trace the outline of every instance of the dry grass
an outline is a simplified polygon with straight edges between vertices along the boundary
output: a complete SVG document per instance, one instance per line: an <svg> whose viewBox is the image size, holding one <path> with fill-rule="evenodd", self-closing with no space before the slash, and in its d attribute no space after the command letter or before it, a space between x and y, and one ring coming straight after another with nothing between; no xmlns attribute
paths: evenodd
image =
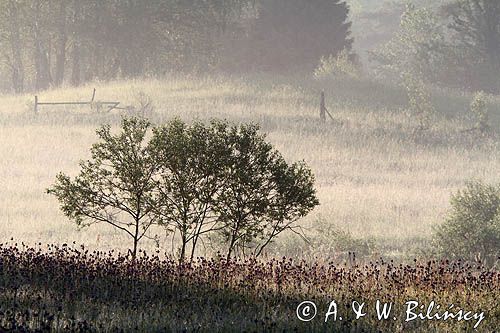
<svg viewBox="0 0 500 333"><path fill-rule="evenodd" d="M496 98L490 106L492 125L496 132L489 138L480 138L460 131L473 125L466 112L471 97L437 90L434 95L437 111L432 129L423 135L412 135L414 124L404 109L405 98L401 91L369 82L315 82L305 79L261 77L247 78L179 78L95 84L79 88L67 88L39 93L40 100L84 100L90 98L92 87L97 87L97 100L120 100L124 104L134 104L137 92L142 91L152 98L156 106L155 122L177 116L187 120L221 117L237 122L252 121L260 123L270 140L290 160L304 159L315 172L321 205L300 223L311 229L320 218L350 231L357 238L372 238L388 246L391 252L408 249L419 240L428 239L433 225L442 221L448 207L449 194L472 178L500 182L500 153L498 135L500 120L500 100ZM29 242L58 243L72 241L102 248L123 248L126 244L121 236L112 230L94 227L79 232L60 212L56 201L44 193L58 171L74 174L78 171L78 161L88 156L88 149L95 140L94 129L104 122L118 123L120 113L100 114L92 113L86 108L43 107L37 117L33 116L29 103L33 96L0 96L0 241L13 238ZM327 104L336 121L321 125L318 120L317 101L319 88L326 90ZM277 246L276 253L286 251L287 246ZM286 245L287 238L283 237L281 244Z"/></svg>

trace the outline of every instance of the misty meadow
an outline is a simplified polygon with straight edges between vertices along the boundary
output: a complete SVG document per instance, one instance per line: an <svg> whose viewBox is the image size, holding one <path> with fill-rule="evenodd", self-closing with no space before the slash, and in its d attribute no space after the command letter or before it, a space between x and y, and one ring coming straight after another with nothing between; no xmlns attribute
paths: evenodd
<svg viewBox="0 0 500 333"><path fill-rule="evenodd" d="M198 0L188 1L166 0L0 0L0 332L455 332L464 331L495 332L500 325L500 3L494 0L390 1L356 0ZM384 318L379 304L391 305Z"/></svg>

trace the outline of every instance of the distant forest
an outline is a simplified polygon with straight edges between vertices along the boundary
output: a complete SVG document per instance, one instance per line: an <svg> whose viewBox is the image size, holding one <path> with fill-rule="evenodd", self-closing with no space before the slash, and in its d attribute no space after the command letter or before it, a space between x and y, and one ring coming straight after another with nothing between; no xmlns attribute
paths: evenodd
<svg viewBox="0 0 500 333"><path fill-rule="evenodd" d="M386 82L425 85L429 84L471 91L500 92L500 0L416 0L412 2L390 0L377 2L365 0L55 0L0 0L0 91L20 93L65 85L77 86L86 82L98 80L102 81L183 73L312 73L332 74L350 72L369 74L369 78L381 78Z"/></svg>
<svg viewBox="0 0 500 333"><path fill-rule="evenodd" d="M399 81L408 74L424 83L470 91L482 90L496 94L500 93L500 1L492 0L348 0L351 10L350 17L353 22L352 33L355 39L354 48L366 69L378 76L382 76L385 81Z"/></svg>
<svg viewBox="0 0 500 333"><path fill-rule="evenodd" d="M147 0L0 0L0 87L2 91L19 93L56 87L63 84L76 86L89 81L162 75L172 72L202 72L219 71L238 72L261 71L286 72L298 69L312 71L323 55L335 55L344 49L350 52L353 40L350 36L349 8L344 1L332 0Z"/></svg>

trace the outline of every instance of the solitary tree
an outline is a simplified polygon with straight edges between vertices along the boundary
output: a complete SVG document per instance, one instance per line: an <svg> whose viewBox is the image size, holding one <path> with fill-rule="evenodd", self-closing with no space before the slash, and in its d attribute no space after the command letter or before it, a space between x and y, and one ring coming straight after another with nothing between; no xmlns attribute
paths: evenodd
<svg viewBox="0 0 500 333"><path fill-rule="evenodd" d="M470 105L470 109L476 119L475 129L479 130L479 132L483 134L489 130L490 126L489 127L488 107L487 102L488 104L488 96L482 91L480 91L475 93L472 100Z"/></svg>
<svg viewBox="0 0 500 333"><path fill-rule="evenodd" d="M82 227L97 223L106 223L120 230L129 236L133 242L131 251L132 259L136 257L139 241L144 237L151 226L157 222L157 217L152 213L158 201L154 197L154 176L156 168L149 144L145 144L145 137L150 126L147 121L135 118L122 120L122 132L113 136L110 131L110 126L104 126L96 132L101 141L92 146L90 160L80 162L81 172L73 179L62 173L58 174L55 184L47 192L56 196L65 215Z"/></svg>
<svg viewBox="0 0 500 333"><path fill-rule="evenodd" d="M417 130L427 129L430 124L430 118L434 111L431 101L427 83L439 81L442 73L440 69L448 67L443 65L444 57L448 47L445 41L443 28L436 15L426 8L416 8L413 4L408 4L401 18L400 27L393 38L377 50L371 53L372 59L378 63L377 70L378 74L387 77L397 80L405 88L408 98L409 110L418 123Z"/></svg>

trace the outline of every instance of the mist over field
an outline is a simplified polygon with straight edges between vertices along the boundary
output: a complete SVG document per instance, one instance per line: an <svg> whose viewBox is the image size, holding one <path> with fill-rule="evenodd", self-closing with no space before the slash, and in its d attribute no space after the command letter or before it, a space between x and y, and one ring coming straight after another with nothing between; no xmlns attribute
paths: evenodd
<svg viewBox="0 0 500 333"><path fill-rule="evenodd" d="M150 331L413 331L417 332L470 330L476 321L404 320L406 302L414 297L424 302L459 303L463 310L486 313L478 331L493 332L499 324L500 197L500 2L493 0L399 1L341 0L151 0L0 0L0 268L0 331ZM339 302L384 300L394 302L402 320L355 319L321 322L334 297ZM309 298L318 304L318 317L310 322L299 319L298 304Z"/></svg>

